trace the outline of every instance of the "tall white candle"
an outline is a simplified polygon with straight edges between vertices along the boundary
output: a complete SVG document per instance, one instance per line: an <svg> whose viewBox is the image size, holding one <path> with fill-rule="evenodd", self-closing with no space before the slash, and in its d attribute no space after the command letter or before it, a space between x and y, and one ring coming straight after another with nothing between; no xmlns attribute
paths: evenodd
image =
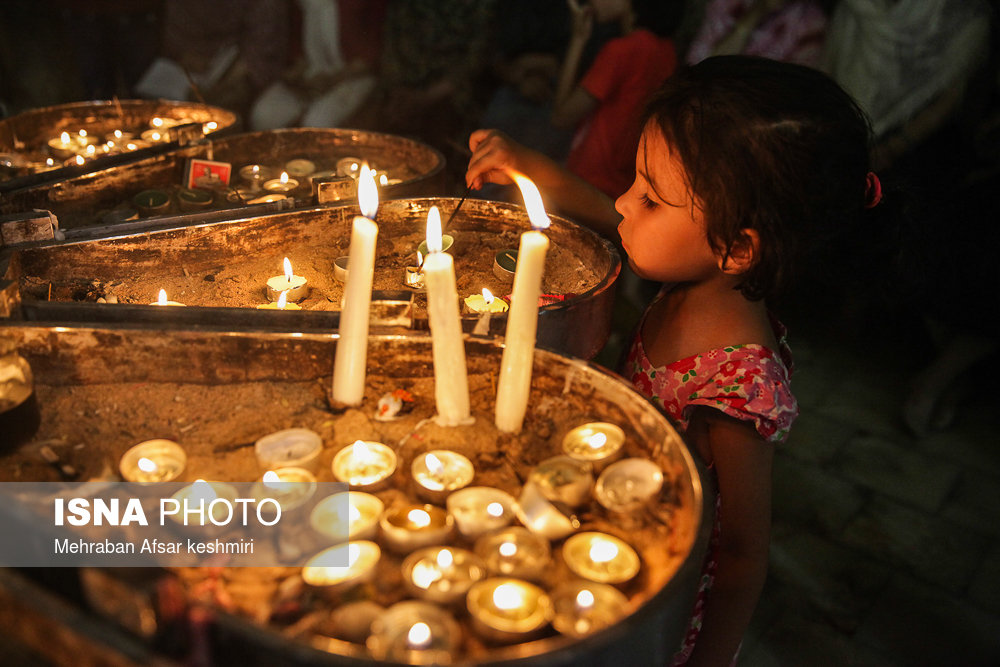
<svg viewBox="0 0 1000 667"><path fill-rule="evenodd" d="M358 182L358 199L363 216L354 216L349 255L348 271L340 317L339 337L335 355L332 398L336 401L348 405L359 405L363 399L366 370L370 302L373 283L375 250L378 228L373 219L377 211L378 195L373 176L368 168L362 169Z"/></svg>
<svg viewBox="0 0 1000 667"><path fill-rule="evenodd" d="M547 238L540 230L549 227L550 221L544 210L539 192L531 180L519 173L509 172L521 190L533 229L521 235L505 338L497 389L495 424L501 431L518 432L521 428L529 397L537 325L538 307L546 254L549 243Z"/></svg>
<svg viewBox="0 0 1000 667"><path fill-rule="evenodd" d="M453 260L449 254L442 252L441 218L437 207L432 205L428 213L426 238L429 254L422 265L428 300L428 316L431 331L435 381L435 394L438 415L437 419L442 425L453 426L470 421L470 405L465 354Z"/></svg>

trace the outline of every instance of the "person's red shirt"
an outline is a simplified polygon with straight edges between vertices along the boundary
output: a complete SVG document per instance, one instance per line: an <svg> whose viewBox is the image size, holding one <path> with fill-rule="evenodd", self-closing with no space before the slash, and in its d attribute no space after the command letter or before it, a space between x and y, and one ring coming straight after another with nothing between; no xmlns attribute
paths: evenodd
<svg viewBox="0 0 1000 667"><path fill-rule="evenodd" d="M646 29L638 29L625 36L609 41L601 50L579 84L598 101L598 106L577 130L567 161L568 168L611 197L617 198L631 186L635 175L634 165L640 129L637 124L647 97L674 72L678 60L672 40L661 38Z"/></svg>

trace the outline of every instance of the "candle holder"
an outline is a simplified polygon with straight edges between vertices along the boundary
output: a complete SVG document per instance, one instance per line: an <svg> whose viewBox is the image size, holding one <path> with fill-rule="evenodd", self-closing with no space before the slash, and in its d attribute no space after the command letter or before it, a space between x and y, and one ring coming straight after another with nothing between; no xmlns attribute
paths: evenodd
<svg viewBox="0 0 1000 667"><path fill-rule="evenodd" d="M623 540L608 534L596 532L583 532L572 536L566 540L562 548L563 559L569 569L576 575L594 582L610 584L620 584L631 580L640 570L640 560L635 550Z"/></svg>
<svg viewBox="0 0 1000 667"><path fill-rule="evenodd" d="M421 266L407 266L405 269L403 284L407 287L415 291L425 291L425 286L424 275Z"/></svg>
<svg viewBox="0 0 1000 667"><path fill-rule="evenodd" d="M293 467L283 467L276 470L268 470L253 486L251 490L252 495L258 502L264 499L271 499L277 502L281 509L282 515L297 509L309 501L315 493L317 486L316 477L309 471L303 468Z"/></svg>
<svg viewBox="0 0 1000 667"><path fill-rule="evenodd" d="M553 628L564 635L575 638L581 638L616 623L628 613L628 599L622 592L610 585L593 582L566 582L550 593L554 611L552 623Z"/></svg>
<svg viewBox="0 0 1000 667"><path fill-rule="evenodd" d="M306 428L292 428L278 431L259 438L254 445L254 451L259 471L264 471L287 467L303 468L315 474L318 466L318 459L323 447L322 439L318 433Z"/></svg>
<svg viewBox="0 0 1000 667"><path fill-rule="evenodd" d="M294 275L290 261L285 257L283 262L284 274L268 278L266 282L266 296L271 301L276 301L281 293L285 292L287 302L298 302L307 298L311 289L306 278L298 275Z"/></svg>
<svg viewBox="0 0 1000 667"><path fill-rule="evenodd" d="M62 132L60 137L49 139L47 143L50 154L61 160L65 160L74 156L79 145L74 141L68 132Z"/></svg>
<svg viewBox="0 0 1000 667"><path fill-rule="evenodd" d="M335 164L336 171L338 176L345 177L358 178L362 165L362 159L355 157L345 157L338 160Z"/></svg>
<svg viewBox="0 0 1000 667"><path fill-rule="evenodd" d="M273 170L265 166L257 164L249 164L241 167L238 172L242 180L249 184L251 192L255 192L260 190L264 181L274 178Z"/></svg>
<svg viewBox="0 0 1000 667"><path fill-rule="evenodd" d="M564 455L558 455L540 462L529 474L528 481L534 484L548 500L572 507L579 507L589 500L594 482L592 464Z"/></svg>
<svg viewBox="0 0 1000 667"><path fill-rule="evenodd" d="M286 162L284 169L289 176L297 179L306 177L317 170L315 163L310 160L302 158L296 158Z"/></svg>
<svg viewBox="0 0 1000 667"><path fill-rule="evenodd" d="M214 202L214 196L212 192L200 189L190 188L181 188L177 194L177 198L180 210L184 212L188 212L204 210L210 208Z"/></svg>
<svg viewBox="0 0 1000 667"><path fill-rule="evenodd" d="M335 259L334 264L334 278L340 282L346 282L348 273L349 256L342 256Z"/></svg>
<svg viewBox="0 0 1000 667"><path fill-rule="evenodd" d="M473 540L490 531L506 527L514 518L516 501L511 495L499 489L485 486L477 486L463 488L452 493L447 497L446 506L449 513L453 518L458 531L465 537Z"/></svg>
<svg viewBox="0 0 1000 667"><path fill-rule="evenodd" d="M467 606L473 626L477 633L485 639L501 643L522 642L539 634L549 623L552 616L552 604L547 594L539 586L518 579L497 577L483 580L473 585L467 596Z"/></svg>
<svg viewBox="0 0 1000 667"><path fill-rule="evenodd" d="M493 269L494 276L505 283L509 283L513 282L516 269L518 249L506 249L496 253Z"/></svg>
<svg viewBox="0 0 1000 667"><path fill-rule="evenodd" d="M299 180L289 177L287 172L283 171L278 178L268 180L263 183L263 189L268 192L273 193L287 193L293 190L299 186Z"/></svg>
<svg viewBox="0 0 1000 667"><path fill-rule="evenodd" d="M447 252L454 243L454 236L447 234L442 234L441 239L441 247L439 252ZM426 258L429 253L428 245L426 240L422 240L418 246L418 252L421 256Z"/></svg>
<svg viewBox="0 0 1000 667"><path fill-rule="evenodd" d="M406 504L385 511L380 520L381 533L386 546L392 551L402 554L409 553L422 547L445 543L453 531L454 521L442 508L428 504L424 505Z"/></svg>
<svg viewBox="0 0 1000 667"><path fill-rule="evenodd" d="M639 458L627 458L609 465L599 476L594 488L594 494L600 504L611 512L624 513L632 513L652 502L659 494L663 484L663 472L657 464L647 459Z"/></svg>
<svg viewBox="0 0 1000 667"><path fill-rule="evenodd" d="M534 581L540 581L551 561L551 551L548 540L519 525L486 533L475 542L474 551L483 561L489 571L493 574Z"/></svg>
<svg viewBox="0 0 1000 667"><path fill-rule="evenodd" d="M570 513L569 508L553 502L548 499L535 483L529 481L523 487L516 506L516 513L520 522L530 530L551 540L558 540L576 531L581 525L578 519Z"/></svg>
<svg viewBox="0 0 1000 667"><path fill-rule="evenodd" d="M381 556L381 550L375 542L362 540L337 545L321 551L308 560L303 567L301 575L305 584L322 590L328 594L338 595L346 590L367 582L372 579Z"/></svg>
<svg viewBox="0 0 1000 667"><path fill-rule="evenodd" d="M624 431L616 425L606 422L590 422L577 427L569 431L564 437L562 443L562 450L569 456L575 459L591 463L598 472L621 456L625 439Z"/></svg>
<svg viewBox="0 0 1000 667"><path fill-rule="evenodd" d="M384 487L395 471L397 464L397 458L394 451L382 443L359 440L337 452L332 461L332 472L337 480L347 483L352 489L374 491Z"/></svg>
<svg viewBox="0 0 1000 667"><path fill-rule="evenodd" d="M475 473L472 462L466 457L456 452L448 450L433 450L417 456L411 465L411 476L416 486L417 496L434 503L442 504L452 492L467 486L471 483Z"/></svg>
<svg viewBox="0 0 1000 667"><path fill-rule="evenodd" d="M407 556L402 565L403 581L406 588L413 596L432 602L446 605L462 600L473 584L486 576L486 566L480 558L470 551L452 547L432 546L417 550Z"/></svg>
<svg viewBox="0 0 1000 667"><path fill-rule="evenodd" d="M165 191L152 189L143 191L134 196L132 202L134 207L137 209L141 216L147 217L161 215L169 211L171 202L169 194Z"/></svg>
<svg viewBox="0 0 1000 667"><path fill-rule="evenodd" d="M342 492L325 497L315 505L310 516L310 524L316 532L338 541L349 540L374 540L377 533L379 521L384 510L384 503L376 496L362 492Z"/></svg>
<svg viewBox="0 0 1000 667"><path fill-rule="evenodd" d="M371 626L371 633L366 642L366 646L375 660L420 665L446 665L452 662L460 647L462 637L461 628L449 613L430 603L415 601L404 601L395 604L376 617Z"/></svg>
<svg viewBox="0 0 1000 667"><path fill-rule="evenodd" d="M125 481L145 484L174 481L184 472L187 458L183 449L175 442L164 439L154 439L139 443L125 452L119 463L119 471Z"/></svg>

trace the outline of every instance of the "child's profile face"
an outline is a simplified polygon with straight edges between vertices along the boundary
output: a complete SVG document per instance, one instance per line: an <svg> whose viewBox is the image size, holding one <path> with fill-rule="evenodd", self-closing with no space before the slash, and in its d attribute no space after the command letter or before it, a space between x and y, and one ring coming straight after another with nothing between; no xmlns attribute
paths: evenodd
<svg viewBox="0 0 1000 667"><path fill-rule="evenodd" d="M692 203L683 166L670 149L659 130L649 126L642 135L636 157L636 178L631 188L616 201L616 209L623 217L618 227L630 266L640 277L661 282L698 282L718 275L720 270L718 257L709 244L702 209Z"/></svg>

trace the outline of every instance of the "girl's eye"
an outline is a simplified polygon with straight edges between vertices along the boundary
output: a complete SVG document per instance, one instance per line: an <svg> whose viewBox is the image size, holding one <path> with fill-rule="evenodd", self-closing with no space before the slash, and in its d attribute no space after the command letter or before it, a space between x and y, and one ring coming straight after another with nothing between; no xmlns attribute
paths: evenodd
<svg viewBox="0 0 1000 667"><path fill-rule="evenodd" d="M657 208L658 204L652 200L646 195L642 195L640 198L640 204L645 208L651 210Z"/></svg>

